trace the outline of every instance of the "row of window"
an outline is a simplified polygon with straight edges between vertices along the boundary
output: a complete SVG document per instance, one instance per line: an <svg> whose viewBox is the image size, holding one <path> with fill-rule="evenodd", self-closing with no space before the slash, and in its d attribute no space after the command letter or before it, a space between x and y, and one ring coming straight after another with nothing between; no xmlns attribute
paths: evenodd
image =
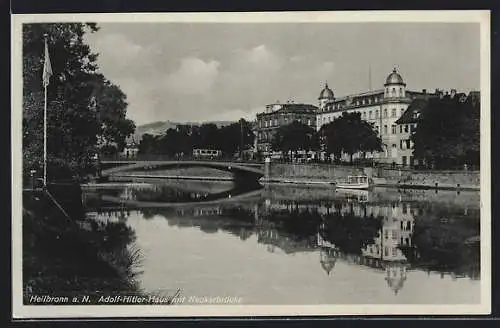
<svg viewBox="0 0 500 328"><path fill-rule="evenodd" d="M360 99L362 100L357 99L354 104L355 106L366 105L374 104L378 103L382 99L378 97L367 97L365 98ZM396 88L393 87L391 91L388 90L390 89L386 89L384 93L384 97L397 97L397 96L401 97L405 97L405 92L404 94L403 88L399 88L399 95L397 92ZM330 105L329 108L331 110L337 110L345 107L344 103L340 103L335 103ZM351 105L348 103L346 103L346 105Z"/></svg>
<svg viewBox="0 0 500 328"><path fill-rule="evenodd" d="M259 132L258 135L258 141L263 142L267 141L271 141L273 137L273 133L269 131L270 132L265 132Z"/></svg>
<svg viewBox="0 0 500 328"><path fill-rule="evenodd" d="M280 126L278 118L273 118L275 119L263 120L259 121L259 127L261 128L265 127ZM305 118L299 119L301 118L290 119L289 121L288 117L285 117L283 121L285 126L286 125L294 121L298 121L308 125L311 126L312 122L310 118Z"/></svg>
<svg viewBox="0 0 500 328"><path fill-rule="evenodd" d="M391 90L388 88L385 89L385 97L390 97L388 96L394 97L398 97L396 96L402 97L406 96L405 95L402 87L399 88L399 94L397 93L397 89L394 87L393 86Z"/></svg>
<svg viewBox="0 0 500 328"><path fill-rule="evenodd" d="M364 98L361 100L358 99L354 104L355 106L366 105L375 104L380 102L378 101L382 100L378 97L373 97L375 98L370 97L368 98ZM340 103L335 103L330 105L329 108L331 110L336 110L340 109L345 108L346 105L351 105L347 103L344 105L345 104L338 102Z"/></svg>
<svg viewBox="0 0 500 328"><path fill-rule="evenodd" d="M406 149L411 149L412 147L412 143L410 139L405 139L407 140L400 140L400 148L401 150ZM395 146L394 144L393 147Z"/></svg>
<svg viewBox="0 0 500 328"><path fill-rule="evenodd" d="M362 112L362 118L365 120L374 119L378 119L379 117L379 110L371 111L371 110L366 112ZM397 110L398 109L394 108L391 111L391 117L393 118L397 118ZM389 116L388 110L387 108L383 110L383 114L382 118L388 118ZM327 120L331 122L333 120L331 116L330 118L323 118L323 119L326 124ZM400 115L404 114L405 109L401 107L400 111Z"/></svg>

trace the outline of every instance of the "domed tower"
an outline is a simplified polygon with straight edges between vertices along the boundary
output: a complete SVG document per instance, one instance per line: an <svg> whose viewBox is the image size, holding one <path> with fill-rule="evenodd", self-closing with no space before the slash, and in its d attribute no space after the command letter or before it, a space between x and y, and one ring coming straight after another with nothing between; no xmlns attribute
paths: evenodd
<svg viewBox="0 0 500 328"><path fill-rule="evenodd" d="M337 260L337 255L334 249L321 247L320 252L320 262L321 266L328 276L330 273L334 268Z"/></svg>
<svg viewBox="0 0 500 328"><path fill-rule="evenodd" d="M324 89L322 90L318 99L319 101L319 107L322 112L324 110L327 103L334 100L334 94L332 90L328 87L328 83L326 81Z"/></svg>
<svg viewBox="0 0 500 328"><path fill-rule="evenodd" d="M392 72L388 76L384 85L385 89L385 93L384 94L385 98L401 98L405 97L406 88L406 84L404 83L403 79L395 67Z"/></svg>
<svg viewBox="0 0 500 328"><path fill-rule="evenodd" d="M407 278L407 274L406 265L403 263L399 263L391 263L385 268L386 272L386 276L385 279L389 288L390 288L396 296L401 289L402 289Z"/></svg>

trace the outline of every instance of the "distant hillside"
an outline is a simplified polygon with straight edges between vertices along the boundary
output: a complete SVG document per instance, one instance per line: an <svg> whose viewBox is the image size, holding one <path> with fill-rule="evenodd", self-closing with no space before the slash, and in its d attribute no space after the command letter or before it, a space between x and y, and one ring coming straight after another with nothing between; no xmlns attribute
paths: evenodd
<svg viewBox="0 0 500 328"><path fill-rule="evenodd" d="M138 126L136 129L135 137L138 142L142 137L142 135L146 134L159 135L164 134L168 129L173 128L180 124L185 125L198 125L211 123L216 125L220 127L235 123L230 121L224 121L204 122L200 123L186 122L159 121Z"/></svg>

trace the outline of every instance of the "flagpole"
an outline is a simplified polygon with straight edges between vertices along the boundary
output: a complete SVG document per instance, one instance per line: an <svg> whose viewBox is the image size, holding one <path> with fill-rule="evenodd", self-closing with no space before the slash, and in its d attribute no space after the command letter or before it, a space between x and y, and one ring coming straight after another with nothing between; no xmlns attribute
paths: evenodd
<svg viewBox="0 0 500 328"><path fill-rule="evenodd" d="M45 86L44 89L44 181L43 179L45 188L47 185L47 86Z"/></svg>
<svg viewBox="0 0 500 328"><path fill-rule="evenodd" d="M44 187L47 187L47 82L46 84L44 80L44 174L43 179ZM48 35L44 34L45 43L45 47L47 47L47 41ZM44 69L45 71L46 60L47 62L48 58L44 58L45 62Z"/></svg>

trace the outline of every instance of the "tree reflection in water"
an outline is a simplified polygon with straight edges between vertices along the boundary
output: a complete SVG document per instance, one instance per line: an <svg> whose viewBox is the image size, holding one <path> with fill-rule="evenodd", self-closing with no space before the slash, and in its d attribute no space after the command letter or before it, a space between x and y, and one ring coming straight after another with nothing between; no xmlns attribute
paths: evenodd
<svg viewBox="0 0 500 328"><path fill-rule="evenodd" d="M381 199L368 201L365 197L361 202L354 197L336 198L320 197L314 200L298 198L274 197L269 193L263 193L265 197L251 202L203 205L194 203L190 206L138 209L146 220L158 216L166 218L169 225L183 227L196 227L207 233L226 232L247 241L254 235L258 243L267 245L270 252L279 249L287 254L299 252L319 252L319 263L328 276L334 274L335 264L339 259L351 264L367 266L385 272L385 279L389 288L397 294L404 284L408 270L421 269L449 274L453 277L469 277L478 280L480 272L479 249L466 243L469 238L479 235L479 210L467 209L421 201L404 201L401 197L388 200Z"/></svg>

